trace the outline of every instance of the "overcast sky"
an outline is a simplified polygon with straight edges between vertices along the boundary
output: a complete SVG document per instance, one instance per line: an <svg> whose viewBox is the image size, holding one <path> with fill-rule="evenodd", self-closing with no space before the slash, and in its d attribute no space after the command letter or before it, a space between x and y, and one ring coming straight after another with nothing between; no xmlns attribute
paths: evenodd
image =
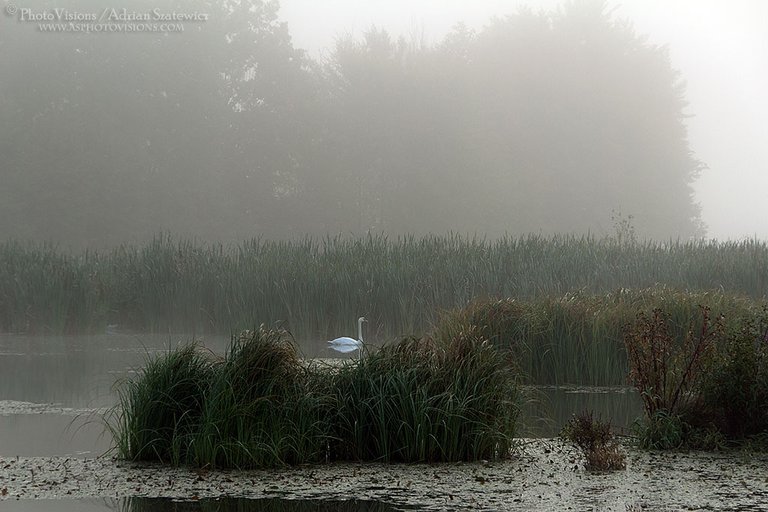
<svg viewBox="0 0 768 512"><path fill-rule="evenodd" d="M688 86L688 122L691 150L709 167L694 186L710 236L719 239L768 238L768 127L764 126L768 118L768 0L607 0L616 18L630 19L639 33L648 35L651 42L669 45L673 66L680 70ZM551 9L562 3L554 0L510 1L484 0L282 0L280 15L289 25L295 46L308 50L313 57L321 57L329 51L337 34L348 33L359 36L373 24L385 28L395 35L422 33L430 43L438 41L459 21L479 30L493 17L515 12L519 5Z"/></svg>

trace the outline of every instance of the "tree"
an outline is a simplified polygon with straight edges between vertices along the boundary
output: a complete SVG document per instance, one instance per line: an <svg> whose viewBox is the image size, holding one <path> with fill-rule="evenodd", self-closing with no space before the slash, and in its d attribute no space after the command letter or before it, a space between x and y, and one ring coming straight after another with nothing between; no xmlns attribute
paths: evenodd
<svg viewBox="0 0 768 512"><path fill-rule="evenodd" d="M152 2L141 0L131 4L130 12L204 12L209 21L185 23L183 33L40 33L34 24L9 19L0 32L0 60L5 71L0 79L0 108L6 121L2 127L4 165L0 171L0 228L6 236L52 240L71 245L113 245L128 240L148 239L162 229L214 239L231 239L259 235L258 225L270 225L263 217L271 210L286 161L297 151L286 151L286 132L299 123L300 115L288 116L299 93L294 94L304 61L292 47L285 25L276 21L276 4L214 0ZM80 0L35 6L37 12L59 8L78 13L102 12L103 2Z"/></svg>
<svg viewBox="0 0 768 512"><path fill-rule="evenodd" d="M409 46L403 41L393 42L384 31L369 31L362 41L341 40L330 64L329 82L338 114L328 131L334 134L335 172L360 189L359 196L376 205L376 215L364 225L394 231L440 231L449 229L490 234L536 232L610 232L612 211L621 210L633 216L639 236L684 238L703 235L698 206L693 202L691 184L702 166L690 153L684 123L684 88L664 49L649 44L626 24L612 19L603 2L567 3L560 12L549 13L526 10L492 23L477 35L460 26L435 48Z"/></svg>

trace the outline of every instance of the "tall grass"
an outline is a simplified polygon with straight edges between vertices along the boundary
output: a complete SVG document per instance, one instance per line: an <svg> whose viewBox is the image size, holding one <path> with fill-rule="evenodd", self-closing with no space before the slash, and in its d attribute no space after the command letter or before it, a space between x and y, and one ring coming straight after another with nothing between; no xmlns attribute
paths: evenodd
<svg viewBox="0 0 768 512"><path fill-rule="evenodd" d="M120 409L115 409L107 425L112 432L118 453L133 460L156 460L177 464L189 458L192 441L199 427L205 404L205 396L214 376L214 363L207 354L194 345L186 345L149 361L137 379L128 380L117 387Z"/></svg>
<svg viewBox="0 0 768 512"><path fill-rule="evenodd" d="M490 300L477 300L466 307L443 313L433 330L438 337L450 337L469 328L478 329L480 334L499 346L510 348L519 367L530 383L539 384L618 385L627 383L629 369L624 341L624 331L635 319L638 313L650 314L656 309L663 308L667 316L667 323L672 339L682 340L692 326L699 327L702 321L699 314L700 306L708 306L715 315L723 315L727 323L758 316L762 310L760 302L720 292L683 292L663 287L632 290L625 289L603 295L592 296L581 293L527 300L512 299Z"/></svg>
<svg viewBox="0 0 768 512"><path fill-rule="evenodd" d="M149 362L145 370L120 388L119 402L107 419L119 457L134 460L152 460L205 467L250 468L340 460L416 461L453 461L509 457L518 413L517 377L504 353L473 331L450 339L407 339L339 367L302 362L287 331L263 329L242 333L222 360L203 355L196 346L182 347Z"/></svg>
<svg viewBox="0 0 768 512"><path fill-rule="evenodd" d="M338 401L338 410L334 423L336 441L331 448L336 457L346 459L414 462L419 461L462 461L505 458L510 452L519 411L517 375L507 357L474 329L446 338L408 338L368 355L355 364L345 366L335 375L334 387Z"/></svg>
<svg viewBox="0 0 768 512"><path fill-rule="evenodd" d="M326 440L330 431L329 417L333 402L326 389L327 377L314 373L300 360L294 343L286 331L262 329L254 331L246 331L236 338L205 395L200 424L193 441L193 454L188 461L201 466L228 467L264 467L322 461L326 454Z"/></svg>
<svg viewBox="0 0 768 512"><path fill-rule="evenodd" d="M486 297L515 297L525 299L563 296L567 294L599 294L664 285L678 290L701 291L719 290L762 300L768 291L768 244L758 241L726 242L619 243L615 240L572 236L524 236L488 240L458 236L330 238L282 242L254 239L235 245L208 244L161 235L143 246L125 245L106 252L66 253L52 246L10 241L0 244L0 332L61 333L100 332L109 324L140 331L231 333L262 323L283 322L299 339L322 339L342 331L350 320L363 314L370 319L373 334L383 339L426 330L436 319L438 311L465 306L475 299Z"/></svg>

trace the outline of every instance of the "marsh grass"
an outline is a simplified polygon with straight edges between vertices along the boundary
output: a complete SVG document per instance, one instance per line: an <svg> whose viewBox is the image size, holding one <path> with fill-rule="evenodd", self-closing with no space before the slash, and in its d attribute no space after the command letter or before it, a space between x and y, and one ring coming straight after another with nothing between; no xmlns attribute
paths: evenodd
<svg viewBox="0 0 768 512"><path fill-rule="evenodd" d="M102 332L109 323L134 331L235 333L263 322L270 326L282 321L299 339L327 339L364 311L371 322L370 328L386 339L425 330L435 323L439 311L463 307L481 297L515 297L526 300L573 295L602 295L622 289L644 289L661 284L671 289L698 291L719 290L762 300L768 291L768 243L756 241L728 242L647 242L571 236L521 236L489 240L452 235L390 238L379 235L356 238L342 237L281 242L255 239L232 245L208 244L163 234L142 245L125 245L106 251L69 254L51 245L8 241L0 244L0 332L67 333ZM551 357L562 357L553 344Z"/></svg>
<svg viewBox="0 0 768 512"><path fill-rule="evenodd" d="M302 360L288 331L262 328L239 335L224 358L214 358L193 345L183 347L150 361L137 379L125 382L119 392L120 403L108 418L119 457L134 460L152 460L205 467L255 468L321 462L329 460L424 461L431 462L504 458L510 455L518 411L517 377L505 354L472 330L452 339L408 338L336 368Z"/></svg>
<svg viewBox="0 0 768 512"><path fill-rule="evenodd" d="M264 467L322 461L326 454L324 445L330 430L329 410L333 404L324 387L320 385L322 377L314 374L302 361L288 332L283 330L261 329L243 332L235 339L224 361L219 366L206 395L199 428L193 437L192 460L196 465L218 467Z"/></svg>
<svg viewBox="0 0 768 512"><path fill-rule="evenodd" d="M207 353L194 344L177 348L149 361L141 371L138 378L124 381L118 384L118 405L109 413L107 425L113 436L118 454L122 457L133 460L155 460L178 464L188 459L190 446L195 433L199 428L208 389L214 376L214 364Z"/></svg>
<svg viewBox="0 0 768 512"><path fill-rule="evenodd" d="M358 363L345 366L335 375L334 384L338 399L334 452L337 457L348 459L410 462L459 461L506 458L510 453L519 409L519 393L516 373L507 357L478 332L471 330L446 339L407 338L362 358Z"/></svg>
<svg viewBox="0 0 768 512"><path fill-rule="evenodd" d="M661 286L638 290L623 289L616 292L595 296L581 293L527 300L515 299L476 300L466 307L444 312L433 329L437 337L450 337L471 327L498 346L510 349L516 362L530 384L622 385L626 383L629 369L624 335L627 325L632 324L640 312L644 316L653 315L654 310L664 308L665 316L664 324L671 343L683 343L691 328L702 328L698 305L707 305L724 316L730 324L758 315L761 308L759 302L720 292L686 292Z"/></svg>

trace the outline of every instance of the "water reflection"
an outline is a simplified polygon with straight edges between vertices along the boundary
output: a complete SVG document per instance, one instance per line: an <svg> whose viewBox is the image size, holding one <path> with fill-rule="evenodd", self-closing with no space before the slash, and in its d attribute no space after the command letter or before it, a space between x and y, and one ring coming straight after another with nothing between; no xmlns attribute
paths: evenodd
<svg viewBox="0 0 768 512"><path fill-rule="evenodd" d="M130 375L135 369L144 366L147 355L167 350L181 342L191 341L191 336L110 335L92 336L61 336L39 337L8 335L0 335L0 400L11 400L35 403L52 403L75 408L95 408L111 406L115 402L113 388L116 379ZM229 340L226 336L203 339L206 346L219 353L223 352Z"/></svg>
<svg viewBox="0 0 768 512"><path fill-rule="evenodd" d="M554 437L558 435L563 426L573 415L588 410L593 411L596 418L611 422L615 432L622 433L629 431L633 422L642 415L642 401L633 388L623 387L526 387L526 399L521 412L521 430L519 435L525 437Z"/></svg>
<svg viewBox="0 0 768 512"><path fill-rule="evenodd" d="M95 413L74 416L58 414L22 414L0 415L0 456L51 457L57 456L78 457L96 457L105 453L111 447L111 436L105 429L101 415Z"/></svg>

